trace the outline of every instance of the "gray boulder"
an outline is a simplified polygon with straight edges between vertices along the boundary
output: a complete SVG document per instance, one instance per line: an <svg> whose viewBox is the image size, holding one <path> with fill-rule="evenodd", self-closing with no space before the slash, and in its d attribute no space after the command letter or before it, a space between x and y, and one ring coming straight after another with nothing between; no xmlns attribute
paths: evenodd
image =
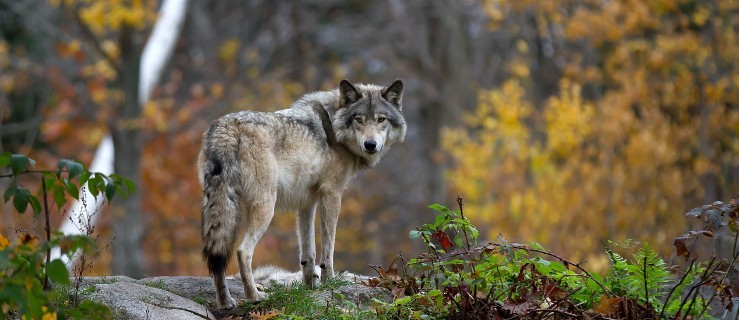
<svg viewBox="0 0 739 320"><path fill-rule="evenodd" d="M116 319L214 319L229 316L241 317L246 310L240 307L229 310L216 310L215 288L211 277L184 276L163 276L136 280L123 276L108 276L104 277L86 277L81 279L80 288L83 293L80 298L95 301L108 306ZM370 277L343 272L336 275L344 280L352 283L332 290L314 291L310 294L320 306L330 303L342 306L353 305L362 309L370 307L374 298L387 302L392 302L392 294L386 289L369 287L359 284ZM267 266L255 269L255 276L258 286L266 288L276 285L290 286L300 281L302 277L301 272L293 272L277 267ZM227 278L226 283L234 299L243 302L244 296L242 281L237 278Z"/></svg>
<svg viewBox="0 0 739 320"><path fill-rule="evenodd" d="M183 276L160 276L138 280L137 279L136 283L156 288L159 288L196 302L210 308L216 308L215 287L211 277ZM233 298L238 301L245 298L244 294L243 285L240 279L227 279L226 283Z"/></svg>
<svg viewBox="0 0 739 320"><path fill-rule="evenodd" d="M132 319L136 320L161 319L180 319L187 320L215 319L212 313L204 306L193 301L161 289L130 282L121 281L121 282L94 284L94 291L84 298L107 305L116 319Z"/></svg>

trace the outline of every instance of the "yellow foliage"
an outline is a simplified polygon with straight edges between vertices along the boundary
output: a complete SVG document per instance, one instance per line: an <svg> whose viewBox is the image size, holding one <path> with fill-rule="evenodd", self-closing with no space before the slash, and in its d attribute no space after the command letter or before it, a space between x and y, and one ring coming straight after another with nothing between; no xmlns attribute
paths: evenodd
<svg viewBox="0 0 739 320"><path fill-rule="evenodd" d="M91 65L86 65L82 67L81 74L82 75L87 77L100 76L108 80L112 80L116 78L116 73L114 69L107 61L103 60L99 60Z"/></svg>
<svg viewBox="0 0 739 320"><path fill-rule="evenodd" d="M218 55L219 59L225 62L228 62L234 60L238 51L240 47L240 42L237 38L232 38L226 41L225 41L223 45L219 48Z"/></svg>
<svg viewBox="0 0 739 320"><path fill-rule="evenodd" d="M2 234L0 234L0 249L3 249L8 247L9 245L9 240Z"/></svg>
<svg viewBox="0 0 739 320"><path fill-rule="evenodd" d="M46 306L42 306L42 309L44 313L41 319L42 320L56 320L57 316L56 312L51 311L50 312ZM28 286L30 282L30 278L26 278L26 285ZM21 317L23 318L21 319L26 319L25 315Z"/></svg>
<svg viewBox="0 0 739 320"><path fill-rule="evenodd" d="M78 8L80 17L85 24L94 32L99 35L103 34L108 30L119 30L123 25L131 27L137 30L142 30L149 26L155 21L157 16L156 11L157 1L153 0L69 0L62 1L55 0L51 0L50 3L56 6L64 5L69 7Z"/></svg>
<svg viewBox="0 0 739 320"><path fill-rule="evenodd" d="M706 175L718 174L723 166L739 166L739 113L734 109L739 103L739 77L736 72L724 72L739 60L739 50L734 29L708 7L699 3L695 10L684 12L675 0L644 1L624 0L603 2L593 1L587 5L573 6L570 16L554 13L570 2L553 1L544 6L528 1L488 0L484 8L494 22L502 23L504 10L530 10L540 22L564 26L564 38L572 40L588 40L596 46L606 43L598 65L586 65L580 52L570 53L557 94L540 106L532 106L527 97L527 90L519 83L530 83L528 68L521 56L513 58L509 65L509 78L499 88L480 92L476 111L463 116L465 128L447 129L442 132L443 146L451 155L456 165L445 174L451 189L466 197L466 212L492 240L500 233L520 241L536 241L569 255L596 262L592 268L606 267L608 261L599 255L601 239L622 240L630 238L652 242L666 254L671 250L668 237L681 234L686 226L682 212L688 209L690 197L701 194L700 178ZM583 97L582 87L587 84L604 90L590 102ZM689 30L709 23L716 29L710 37ZM736 182L719 180L729 193L739 191ZM720 16L728 15L731 11L721 4L717 9ZM516 51L523 56L528 50L518 41Z"/></svg>
<svg viewBox="0 0 739 320"><path fill-rule="evenodd" d="M103 40L101 44L102 49L106 52L107 55L113 59L117 59L120 55L120 51L117 44L114 41L110 40Z"/></svg>
<svg viewBox="0 0 739 320"><path fill-rule="evenodd" d="M2 69L7 68L10 64L9 54L9 50L7 42L4 40L0 40L0 69Z"/></svg>
<svg viewBox="0 0 739 320"><path fill-rule="evenodd" d="M581 102L581 90L579 85L574 84L567 80L563 80L561 84L562 89L560 97L552 97L544 114L545 115L548 141L548 146L553 149L553 152L560 156L566 156L575 151L574 149L579 147L591 132L593 109L592 105Z"/></svg>
<svg viewBox="0 0 739 320"><path fill-rule="evenodd" d="M518 59L513 61L512 61L510 65L510 70L513 75L518 77L521 78L525 78L529 77L530 73L529 66L523 61Z"/></svg>

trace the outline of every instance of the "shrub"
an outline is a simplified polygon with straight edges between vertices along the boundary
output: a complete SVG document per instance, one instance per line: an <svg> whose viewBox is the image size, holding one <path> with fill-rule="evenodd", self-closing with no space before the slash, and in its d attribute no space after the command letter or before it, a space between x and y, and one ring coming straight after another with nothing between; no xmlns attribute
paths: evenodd
<svg viewBox="0 0 739 320"><path fill-rule="evenodd" d="M553 316L557 318L605 316L611 318L701 318L708 312L710 303L716 300L729 308L733 287L727 271L739 257L735 246L731 261L714 258L707 261L687 260L687 269L669 265L646 243L639 245L636 241L608 242L603 247L611 262L611 269L604 276L587 271L581 263L575 263L545 249L537 243L527 245L508 242L499 236L496 242L478 244L478 231L464 215L462 198L458 197L458 211L436 204L428 207L438 213L433 223L423 225L410 232L410 237L422 240L426 247L426 252L408 261L400 255L388 268L374 267L380 276L369 281L368 285L385 287L391 290L397 299L391 303L378 302L377 312L387 317L410 318L521 318ZM700 231L693 231L674 240L679 255L691 258L685 242L702 237L711 237L714 230L729 227L736 244L739 221L739 197L726 204L720 202L692 210L687 214L705 218L706 228ZM710 296L699 295L700 287L713 292ZM626 256L616 251L631 252Z"/></svg>
<svg viewBox="0 0 739 320"><path fill-rule="evenodd" d="M61 318L86 319L111 318L110 311L104 306L88 301L78 303L75 298L70 302L67 290L71 284L67 267L61 259L50 260L50 253L53 248L59 248L62 254L70 258L79 250L87 253L96 247L96 243L87 235L66 235L59 233L52 233L49 223L49 210L48 197L51 196L59 211L66 203L69 197L79 199L79 187L85 186L95 197L102 193L109 202L117 192L125 197L134 190L133 184L128 180L118 175L107 175L89 172L81 163L70 160L60 160L56 171L44 170L33 170L36 161L23 155L6 152L0 155L0 169L9 173L0 175L0 178L11 179L9 186L3 193L5 203L12 200L13 206L19 214L25 214L29 207L35 216L44 213L46 228L45 241L41 241L38 236L25 233L12 242L4 235L0 233L0 305L3 314L7 316L10 312L16 312L26 319L52 319ZM40 186L38 193L33 194L18 181L20 176L28 176L38 179Z"/></svg>

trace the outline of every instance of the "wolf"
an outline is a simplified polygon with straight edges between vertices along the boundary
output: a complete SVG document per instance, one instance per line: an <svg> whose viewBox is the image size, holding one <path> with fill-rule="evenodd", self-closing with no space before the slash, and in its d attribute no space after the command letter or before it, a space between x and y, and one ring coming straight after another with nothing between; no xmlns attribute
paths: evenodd
<svg viewBox="0 0 739 320"><path fill-rule="evenodd" d="M225 283L225 269L237 243L237 259L247 301L256 301L265 298L266 294L257 290L251 266L255 246L269 226L275 211L297 211L297 231L299 243L299 257L303 282L310 286L317 286L314 216L318 213L322 235L320 269L320 279L325 282L334 275L333 261L336 230L342 194L351 178L359 171L374 166L393 144L403 141L406 133L406 124L402 111L403 82L397 79L389 85L356 84L343 79L336 90L310 93L293 103L289 108L271 113L264 112L242 111L226 115L213 122L204 134L198 160L198 175L203 193L201 222L204 247L203 253L208 269L214 280L218 307L222 309L231 309L236 305Z"/></svg>

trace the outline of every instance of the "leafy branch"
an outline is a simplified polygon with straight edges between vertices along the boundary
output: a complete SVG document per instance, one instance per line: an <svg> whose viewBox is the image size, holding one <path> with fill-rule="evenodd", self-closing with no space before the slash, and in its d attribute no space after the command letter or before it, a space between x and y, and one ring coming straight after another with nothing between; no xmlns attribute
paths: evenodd
<svg viewBox="0 0 739 320"><path fill-rule="evenodd" d="M44 212L46 241L39 247L37 237L27 234L22 235L17 244L12 244L0 233L0 301L6 313L6 306L17 307L19 312L25 318L39 318L56 315L58 311L63 316L82 319L90 311L104 314L107 308L87 302L77 305L75 300L74 308L53 310L51 303L52 282L63 285L70 285L69 273L62 259L51 260L51 248L59 247L61 253L71 257L80 249L87 251L94 247L95 243L89 236L83 235L68 236L60 233L52 233L50 221L49 195L53 198L58 210L66 205L68 196L80 200L79 188L85 188L94 196L102 195L110 202L117 193L125 198L136 190L131 181L116 174L107 175L88 171L83 164L72 160L59 160L56 171L48 170L34 170L35 161L22 154L0 153L0 169L10 170L10 174L0 175L0 179L11 179L9 186L3 193L4 203L8 202L12 199L14 207L19 214L24 214L30 206L35 216ZM21 176L31 176L40 179L40 189L35 195L19 183ZM38 199L42 197L43 207Z"/></svg>

